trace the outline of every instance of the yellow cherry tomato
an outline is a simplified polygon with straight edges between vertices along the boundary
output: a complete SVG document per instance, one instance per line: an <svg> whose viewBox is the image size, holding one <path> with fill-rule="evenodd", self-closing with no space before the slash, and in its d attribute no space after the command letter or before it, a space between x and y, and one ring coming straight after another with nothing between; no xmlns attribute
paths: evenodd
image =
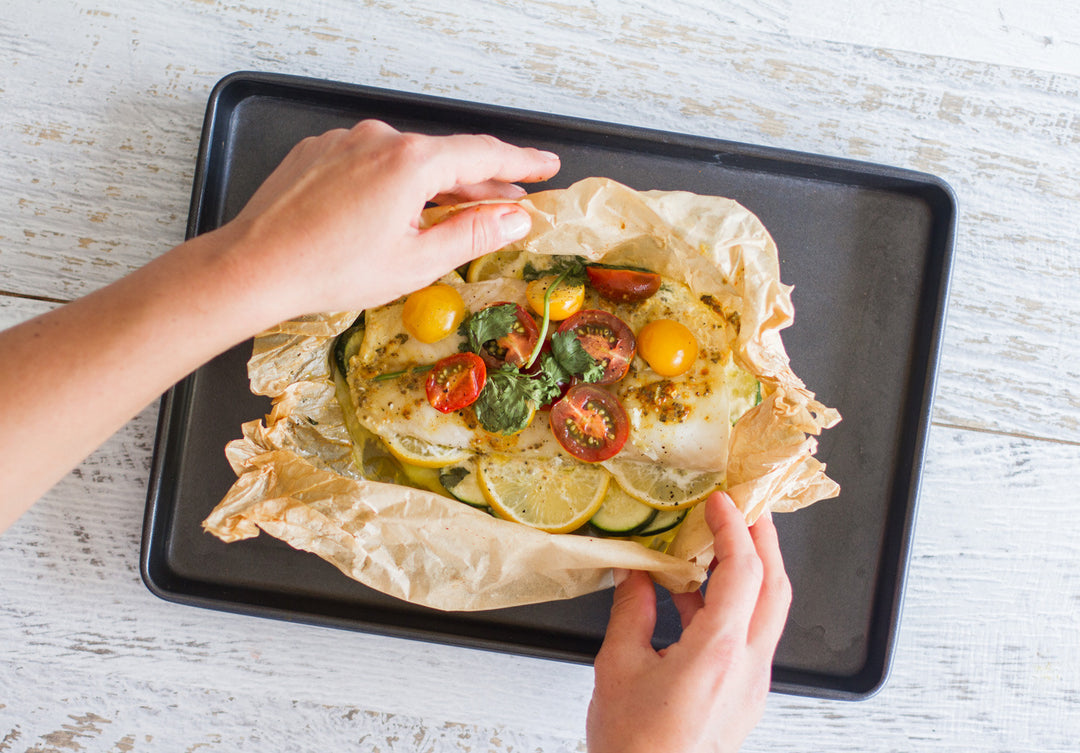
<svg viewBox="0 0 1080 753"><path fill-rule="evenodd" d="M584 285L568 285L563 281L551 293L549 304L549 318L553 321L563 321L580 310L584 301ZM551 283L555 280L555 276L549 276L529 282L526 291L527 302L534 312L542 316L544 311L544 298Z"/></svg>
<svg viewBox="0 0 1080 753"><path fill-rule="evenodd" d="M424 343L433 343L445 337L456 330L466 315L466 308L460 293L452 287L445 285L433 285L413 292L406 299L402 312L402 318L405 329L412 336Z"/></svg>
<svg viewBox="0 0 1080 753"><path fill-rule="evenodd" d="M649 323L637 334L637 351L655 372L663 376L671 377L680 375L690 369L697 357L699 346L694 334L684 325L677 321L666 319L659 319Z"/></svg>

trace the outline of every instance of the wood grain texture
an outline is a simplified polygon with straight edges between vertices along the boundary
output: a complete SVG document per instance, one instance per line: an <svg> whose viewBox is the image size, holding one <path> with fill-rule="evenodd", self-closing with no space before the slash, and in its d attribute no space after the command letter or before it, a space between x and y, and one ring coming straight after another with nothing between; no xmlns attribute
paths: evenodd
<svg viewBox="0 0 1080 753"><path fill-rule="evenodd" d="M1080 729L1080 571L1080 540L1059 530L1075 531L1080 522L1080 496L1073 477L1080 461L1080 449L1059 444L936 428L932 432L910 568L903 621L891 676L883 691L868 701L850 705L776 697L758 735L763 744L746 746L746 750L957 751L1072 751Z"/></svg>
<svg viewBox="0 0 1080 753"><path fill-rule="evenodd" d="M30 666L10 674L24 691L19 706L23 715L9 727L0 722L0 750L57 753L69 751L106 751L113 753L160 750L175 753L254 751L367 751L383 753L521 753L584 753L584 743L576 738L562 738L548 734L523 733L513 729L424 719L406 714L379 713L364 707L309 702L229 689L185 688L170 682L133 680L96 674L65 673L60 682L41 680L40 668Z"/></svg>
<svg viewBox="0 0 1080 753"><path fill-rule="evenodd" d="M841 0L821 5L792 2L785 19L788 33L842 42L916 52L923 54L1080 75L1080 7L1049 0L1034 0L1025 3L972 0L944 3Z"/></svg>
<svg viewBox="0 0 1080 753"><path fill-rule="evenodd" d="M139 552L146 485L157 411L152 407L135 419L56 487L4 535L0 549L0 636L0 721L13 725L26 711L25 675L61 678L92 693L95 682L150 683L193 692L219 690L260 703L261 699L398 713L472 724L508 725L533 734L577 735L582 727L592 676L588 668L376 636L205 611L159 601L145 588L139 577ZM204 713L197 705L186 712L199 715ZM123 689L105 692L122 699Z"/></svg>
<svg viewBox="0 0 1080 753"><path fill-rule="evenodd" d="M38 2L16 8L3 39L13 48L6 84L34 94L47 82L49 97L21 97L0 115L0 213L7 218L0 244L6 291L72 299L122 275L182 239L199 127L207 93L217 78L237 68L279 70L881 162L933 172L952 183L961 209L949 323L935 418L942 423L1080 442L1080 397L1058 387L1080 380L1080 344L1064 334L1080 323L1080 300L1065 294L1080 282L1076 225L1071 220L1080 166L1080 77L796 37L744 28L746 10L723 17L689 4L685 18L657 4L628 13L612 2L570 7L540 1L519 7L473 2L436 10L417 4L316 4L312 11L284 5L257 8L228 3L150 4L143 10L100 12L87 5ZM33 23L46 11L61 17L47 26Z"/></svg>
<svg viewBox="0 0 1080 753"><path fill-rule="evenodd" d="M583 667L209 612L160 602L143 589L136 572L143 488L130 477L144 475L152 426L151 412L139 417L20 521L0 546L0 569L7 575L0 589L0 692L0 737L17 728L25 741L60 730L68 715L97 715L120 737L167 733L175 740L224 750L249 735L331 726L319 742L415 725L419 735L484 734L489 728L526 749L557 750L580 738L591 679ZM745 750L808 749L851 751L930 750L1071 751L1080 715L1080 577L1075 568L1080 546L1070 534L1080 522L1073 476L1080 452L1066 445L948 429L933 430L902 628L891 679L877 697L857 704L778 697ZM215 718L212 735L200 722L210 710Z"/></svg>
<svg viewBox="0 0 1080 753"><path fill-rule="evenodd" d="M39 313L60 302L102 287L182 239L201 121L208 91L221 76L243 68L294 73L893 164L939 174L956 189L960 210L951 301L905 610L892 676L881 694L857 705L775 696L747 751L1073 750L1080 735L1080 548L1075 537L1080 506L1074 478L1080 459L1080 234L1074 219L1080 192L1080 69L1076 56L1077 9L1053 0L954 3L752 2L588 2L464 0L454 3L311 0L301 2L31 0L6 7L0 20L0 328ZM0 751L290 749L580 751L592 672L577 666L198 610L158 601L139 581L138 554L156 411L152 405L47 495L0 542Z"/></svg>

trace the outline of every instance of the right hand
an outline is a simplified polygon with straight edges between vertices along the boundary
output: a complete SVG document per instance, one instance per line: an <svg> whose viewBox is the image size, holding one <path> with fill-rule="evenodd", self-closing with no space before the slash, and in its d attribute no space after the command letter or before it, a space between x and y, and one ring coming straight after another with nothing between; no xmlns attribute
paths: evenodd
<svg viewBox="0 0 1080 753"><path fill-rule="evenodd" d="M768 512L748 529L742 515L725 493L717 492L706 501L706 519L714 535L716 565L703 598L699 592L672 595L684 627L679 641L658 652L651 645L656 616L654 587L646 573L632 572L617 586L606 638L595 662L596 683L587 721L589 753L709 753L736 751L762 716L770 683L771 662L787 616L791 594L774 527Z"/></svg>

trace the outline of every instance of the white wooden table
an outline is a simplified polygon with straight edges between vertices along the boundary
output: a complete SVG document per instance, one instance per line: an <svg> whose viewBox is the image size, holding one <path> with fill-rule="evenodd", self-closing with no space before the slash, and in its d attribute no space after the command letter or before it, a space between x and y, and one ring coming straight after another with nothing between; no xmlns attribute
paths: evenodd
<svg viewBox="0 0 1080 753"><path fill-rule="evenodd" d="M891 679L876 697L856 704L775 695L745 750L913 751L1074 751L1080 746L1080 261L1080 7L1069 0L954 0L950 3L868 0L558 2L551 0L361 3L337 0L248 3L219 0L20 0L0 8L0 326L8 326L117 279L182 240L205 97L220 76L241 68L294 73L880 162L932 172L949 181L959 195L960 217L951 300L905 607ZM137 560L157 407L151 405L46 496L0 540L0 751L284 750L471 751L581 751L592 675L585 667L199 610L158 601L140 582Z"/></svg>

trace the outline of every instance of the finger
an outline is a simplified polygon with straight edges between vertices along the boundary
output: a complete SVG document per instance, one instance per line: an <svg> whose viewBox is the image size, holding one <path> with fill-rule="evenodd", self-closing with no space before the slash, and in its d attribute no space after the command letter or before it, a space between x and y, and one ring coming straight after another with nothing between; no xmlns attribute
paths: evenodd
<svg viewBox="0 0 1080 753"><path fill-rule="evenodd" d="M475 201L499 199L512 200L520 199L526 195L526 190L516 184L493 180L489 180L481 183L469 186L460 186L431 198L434 203L442 205L449 205Z"/></svg>
<svg viewBox="0 0 1080 753"><path fill-rule="evenodd" d="M488 204L468 208L421 232L416 239L419 257L417 261L421 268L448 271L486 253L496 251L508 244L525 236L531 227L531 220L527 212L514 204Z"/></svg>
<svg viewBox="0 0 1080 753"><path fill-rule="evenodd" d="M700 590L695 590L690 592L671 594L671 599L679 614L682 627L685 630L690 624L693 618L704 604L704 598Z"/></svg>
<svg viewBox="0 0 1080 753"><path fill-rule="evenodd" d="M753 615L762 579L763 565L757 553L741 512L737 509L729 496L722 492L716 492L706 502L706 520L714 535L714 548L717 565L708 582L703 606L691 627L696 630L700 624L707 638L745 638Z"/></svg>
<svg viewBox="0 0 1080 753"><path fill-rule="evenodd" d="M479 184L493 179L507 183L540 181L551 177L559 170L560 162L557 155L532 148L517 147L485 135L458 135L435 137L419 137L406 133L406 159L418 160L407 168L416 170L427 196L434 196L452 190L458 186Z"/></svg>
<svg viewBox="0 0 1080 753"><path fill-rule="evenodd" d="M785 626L792 595L791 586L785 570L776 530L770 514L766 511L749 530L759 557L763 565L763 577L757 605L750 623L749 642L772 655Z"/></svg>
<svg viewBox="0 0 1080 753"><path fill-rule="evenodd" d="M617 662L628 661L636 656L641 656L643 651L648 651L650 656L654 653L651 643L656 623L656 596L652 582L648 575L639 571L628 571L623 581L616 587L610 616L601 652L605 658Z"/></svg>

